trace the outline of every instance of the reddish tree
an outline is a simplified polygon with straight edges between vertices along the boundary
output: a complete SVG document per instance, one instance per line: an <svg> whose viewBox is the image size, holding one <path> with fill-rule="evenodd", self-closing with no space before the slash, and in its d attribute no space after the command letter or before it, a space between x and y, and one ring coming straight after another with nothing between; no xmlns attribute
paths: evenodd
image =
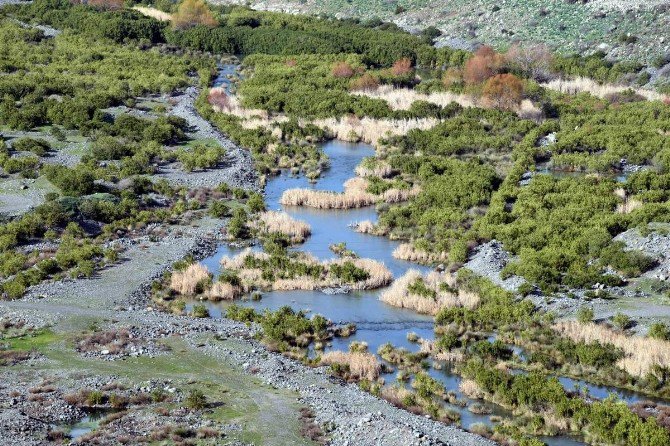
<svg viewBox="0 0 670 446"><path fill-rule="evenodd" d="M520 104L523 97L523 83L518 77L512 74L507 73L497 75L490 78L486 83L483 90L483 96L485 100L497 108L504 109L512 109L516 107Z"/></svg>
<svg viewBox="0 0 670 446"><path fill-rule="evenodd" d="M412 61L408 58L403 58L394 62L394 63L391 69L391 73L395 76L404 76L412 73L413 69L412 68Z"/></svg>
<svg viewBox="0 0 670 446"><path fill-rule="evenodd" d="M347 62L341 61L335 63L333 67L331 72L334 77L339 78L350 78L354 73L353 69Z"/></svg>
<svg viewBox="0 0 670 446"><path fill-rule="evenodd" d="M289 67L295 67L297 65L297 61L294 59L288 59L285 63L286 66Z"/></svg>
<svg viewBox="0 0 670 446"><path fill-rule="evenodd" d="M465 82L472 85L481 83L497 73L501 68L503 61L503 57L488 46L481 46L475 53L465 64L463 75Z"/></svg>
<svg viewBox="0 0 670 446"><path fill-rule="evenodd" d="M199 25L214 27L218 25L218 24L207 4L202 0L184 0L180 5L177 11L172 18L173 26L178 29L184 29Z"/></svg>
<svg viewBox="0 0 670 446"><path fill-rule="evenodd" d="M365 73L360 77L351 81L350 86L351 91L368 91L377 89L379 85L379 80L374 76L369 73Z"/></svg>

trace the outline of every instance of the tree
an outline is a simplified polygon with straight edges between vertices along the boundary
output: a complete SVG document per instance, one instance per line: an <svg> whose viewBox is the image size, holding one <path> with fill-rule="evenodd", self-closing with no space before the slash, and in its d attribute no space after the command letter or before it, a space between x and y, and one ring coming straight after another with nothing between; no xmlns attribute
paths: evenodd
<svg viewBox="0 0 670 446"><path fill-rule="evenodd" d="M481 46L474 54L464 65L464 79L467 83L472 85L481 83L497 73L500 69L503 63L503 57L488 46Z"/></svg>
<svg viewBox="0 0 670 446"><path fill-rule="evenodd" d="M549 73L552 56L550 51L546 45L537 45L525 47L517 43L510 47L505 56L511 67L518 70L523 74L531 77L536 80L546 80Z"/></svg>
<svg viewBox="0 0 670 446"><path fill-rule="evenodd" d="M172 17L173 26L178 29L187 29L199 25L203 25L209 27L214 27L218 25L217 21L214 17L211 11L204 0L184 0L180 5L177 11Z"/></svg>
<svg viewBox="0 0 670 446"><path fill-rule="evenodd" d="M353 69L347 62L341 61L335 63L331 71L332 75L337 78L350 78L354 73Z"/></svg>
<svg viewBox="0 0 670 446"><path fill-rule="evenodd" d="M494 76L486 81L483 91L483 98L495 107L499 109L512 109L518 106L521 102L523 95L523 83L519 78L512 74L507 73Z"/></svg>

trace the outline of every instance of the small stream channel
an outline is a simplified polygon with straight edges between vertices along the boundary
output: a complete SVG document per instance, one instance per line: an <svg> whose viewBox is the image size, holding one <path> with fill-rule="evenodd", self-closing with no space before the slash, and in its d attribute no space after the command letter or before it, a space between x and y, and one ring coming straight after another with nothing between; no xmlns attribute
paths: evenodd
<svg viewBox="0 0 670 446"><path fill-rule="evenodd" d="M321 147L329 157L331 166L316 183L310 183L306 178L293 176L286 172L269 179L264 190L268 210L283 210L294 218L305 221L311 225L312 234L304 243L291 249L307 252L322 260L337 258L328 248L333 243L345 242L348 248L363 258L370 258L384 263L397 279L410 268L425 272L430 271L428 267L393 258L392 253L400 242L383 237L357 233L349 225L364 220L376 221L377 215L374 207L346 210L320 210L304 207L282 206L279 201L284 190L295 188L305 188L341 192L345 181L354 176L354 170L363 158L375 154L374 148L367 144L336 141L325 142ZM243 300L234 303L260 310L275 310L287 304L295 310L306 310L315 314L320 314L337 323L354 322L357 326L357 332L348 338L335 338L326 349L347 351L350 341L366 342L371 353L376 353L379 347L388 342L413 352L418 351L418 344L407 341L407 333L412 332L427 340L434 338L432 317L418 314L410 310L393 307L379 301L380 290L350 292L346 294L328 295L320 291L276 291L264 293L260 301ZM476 402L490 410L490 414L474 414L465 407L448 405L461 414L461 426L468 428L477 422L493 426L490 416L512 417L509 411L492 403L470 400L459 391L460 376L452 372L449 364L442 364L441 369L430 368L428 373L469 405ZM576 385L588 390L591 396L602 399L613 392L628 403L649 400L645 396L619 389L593 385L582 381L561 377L560 381L567 390L574 390ZM201 262L217 276L221 257L237 255L243 250L222 243L216 253ZM549 446L577 446L585 443L570 436L541 437ZM235 70L225 65L215 85L230 89L230 77L235 75ZM212 303L206 302L212 317L220 318L229 302ZM395 382L395 372L383 376L387 384ZM514 352L522 361L525 353L517 347L513 347Z"/></svg>

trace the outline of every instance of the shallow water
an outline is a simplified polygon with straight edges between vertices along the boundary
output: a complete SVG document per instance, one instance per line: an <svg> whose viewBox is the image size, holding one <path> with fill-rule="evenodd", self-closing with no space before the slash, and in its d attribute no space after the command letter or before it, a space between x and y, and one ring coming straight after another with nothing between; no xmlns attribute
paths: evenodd
<svg viewBox="0 0 670 446"><path fill-rule="evenodd" d="M94 410L90 412L83 418L73 424L65 426L72 441L76 440L85 435L91 432L99 426L99 422L106 416L114 412L107 409L101 409L97 410Z"/></svg>
<svg viewBox="0 0 670 446"><path fill-rule="evenodd" d="M268 210L284 210L293 217L308 222L312 228L312 234L305 243L291 249L309 252L321 260L337 258L328 248L330 244L343 242L361 257L374 259L383 262L397 279L411 267L426 273L430 268L392 258L392 252L400 243L386 238L357 233L351 229L350 224L364 220L376 221L377 216L374 207L349 210L319 210L303 207L282 206L279 201L284 190L295 188L308 188L338 192L343 191L343 183L354 175L354 169L364 157L374 155L374 150L370 145L331 141L323 145L323 149L330 159L331 166L316 183L310 183L306 178L293 176L286 172L269 180L265 188ZM367 342L370 352L376 353L379 347L388 342L413 352L418 351L419 345L407 340L407 333L414 332L422 338L430 340L434 338L432 317L387 305L379 301L380 290L328 295L319 291L265 292L261 301L238 301L237 304L255 308L259 310L268 309L275 310L286 304L296 310L304 310L320 314L337 323L355 322L357 326L357 333L347 338L334 338L325 350L347 350L352 341ZM459 391L460 377L452 372L449 366L439 369L430 368L427 372L434 378L443 383L448 391L453 391L470 405L475 402L488 408L492 414L474 414L462 407L447 405L461 413L461 425L467 429L475 423L483 423L491 427L490 415L510 417L510 412L492 403L470 400ZM601 398L615 391L626 403L648 399L634 393L579 382L588 387L592 396ZM202 261L216 275L219 271L219 262L222 257L238 254L242 249L221 245L214 255ZM585 444L572 437L542 437L549 446L572 446ZM221 317L221 312L231 303L207 303L212 317ZM573 391L576 380L560 378L565 388ZM396 371L382 375L388 385L396 381ZM512 346L516 355L524 360L525 356L521 348Z"/></svg>

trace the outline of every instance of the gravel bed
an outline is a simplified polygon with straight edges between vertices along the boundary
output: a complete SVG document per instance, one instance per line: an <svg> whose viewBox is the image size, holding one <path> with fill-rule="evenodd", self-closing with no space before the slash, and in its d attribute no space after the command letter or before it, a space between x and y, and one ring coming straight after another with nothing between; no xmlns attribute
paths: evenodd
<svg viewBox="0 0 670 446"><path fill-rule="evenodd" d="M186 120L193 130L193 136L199 139L214 139L226 150L226 157L219 168L195 172L186 172L174 166L169 166L156 176L164 177L173 183L187 186L192 188L201 187L215 187L222 183L226 183L232 186L246 189L259 190L257 174L253 167L253 163L250 153L246 150L241 148L216 129L206 120L197 113L194 103L199 94L199 90L195 87L189 87L183 94L173 98L175 104L170 113Z"/></svg>
<svg viewBox="0 0 670 446"><path fill-rule="evenodd" d="M501 279L501 273L503 269L511 259L511 255L504 250L501 243L495 240L489 242L478 247L474 252L467 263L464 264L464 267L471 270L478 275L486 277L496 284L509 291L515 291L526 281L521 277L517 276L513 276L506 279Z"/></svg>

